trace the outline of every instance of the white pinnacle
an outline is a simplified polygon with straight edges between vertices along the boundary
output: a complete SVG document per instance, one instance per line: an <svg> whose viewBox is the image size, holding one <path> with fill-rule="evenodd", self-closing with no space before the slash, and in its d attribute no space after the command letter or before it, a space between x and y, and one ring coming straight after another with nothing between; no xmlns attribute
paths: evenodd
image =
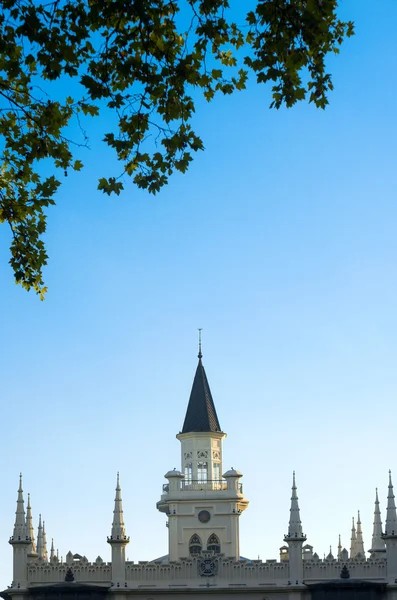
<svg viewBox="0 0 397 600"><path fill-rule="evenodd" d="M39 557L44 558L43 533L43 529L42 525L41 514L39 514L39 520L37 538L37 549L36 549L39 556Z"/></svg>
<svg viewBox="0 0 397 600"><path fill-rule="evenodd" d="M26 528L27 536L30 538L31 542L31 553L34 554L36 553L36 548L34 531L32 515L30 501L30 495L28 492L28 500L26 514Z"/></svg>
<svg viewBox="0 0 397 600"><path fill-rule="evenodd" d="M25 515L23 494L22 483L22 473L20 473L19 486L18 490L17 505L16 514L13 532L13 541L25 541L28 534L26 530L26 524Z"/></svg>
<svg viewBox="0 0 397 600"><path fill-rule="evenodd" d="M373 532L372 539L372 545L370 551L372 553L385 552L385 543L382 538L382 525L380 509L379 507L378 492L377 487L376 489L375 507L374 514Z"/></svg>
<svg viewBox="0 0 397 600"><path fill-rule="evenodd" d="M47 541L46 537L45 524L44 520L43 519L43 526L42 530L43 534L43 559L46 561L48 561Z"/></svg>
<svg viewBox="0 0 397 600"><path fill-rule="evenodd" d="M342 549L341 540L341 536L339 533L338 540L338 552L337 557L339 561L341 558Z"/></svg>
<svg viewBox="0 0 397 600"><path fill-rule="evenodd" d="M115 500L113 515L113 521L112 525L111 534L109 541L126 540L126 533L124 521L122 504L121 489L119 479L119 473L117 473L117 480Z"/></svg>
<svg viewBox="0 0 397 600"><path fill-rule="evenodd" d="M360 511L358 511L357 526L356 551L358 555L360 553L364 558L365 556L362 529L360 515Z"/></svg>
<svg viewBox="0 0 397 600"><path fill-rule="evenodd" d="M385 527L385 536L397 536L397 517L396 510L395 499L393 491L393 486L391 476L391 471L389 471L389 481L387 503L387 509Z"/></svg>
<svg viewBox="0 0 397 600"><path fill-rule="evenodd" d="M357 553L357 545L356 532L354 520L354 516L352 519L351 542L350 551L350 558L355 558Z"/></svg>
<svg viewBox="0 0 397 600"><path fill-rule="evenodd" d="M300 518L300 513L299 506L298 502L297 489L295 481L295 470L293 473L293 479L291 500L290 517L289 521L288 534L285 538L292 539L306 539L302 531L302 524Z"/></svg>

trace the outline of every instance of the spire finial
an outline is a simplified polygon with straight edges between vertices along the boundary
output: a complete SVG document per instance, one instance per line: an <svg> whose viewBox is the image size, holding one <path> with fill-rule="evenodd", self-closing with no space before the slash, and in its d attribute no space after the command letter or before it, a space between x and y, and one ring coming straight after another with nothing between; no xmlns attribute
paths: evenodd
<svg viewBox="0 0 397 600"><path fill-rule="evenodd" d="M202 328L198 328L199 336L199 350L198 357L201 361L202 355L202 339L201 341L202 336L201 331L202 333Z"/></svg>
<svg viewBox="0 0 397 600"><path fill-rule="evenodd" d="M300 540L306 539L302 531L302 526L300 518L300 514L298 501L297 490L295 479L295 471L293 471L292 493L291 498L290 520L289 521L288 533L285 537L285 542L292 538L297 538Z"/></svg>
<svg viewBox="0 0 397 600"><path fill-rule="evenodd" d="M391 476L391 470L389 470L389 481L387 503L387 507L385 529L385 536L390 536L394 537L397 536L397 515L396 511L395 498L394 494L392 481Z"/></svg>
<svg viewBox="0 0 397 600"><path fill-rule="evenodd" d="M372 543L370 551L371 555L380 556L385 553L385 543L382 538L382 526L381 515L379 505L378 492L378 488L376 488L375 503L374 517L373 528Z"/></svg>
<svg viewBox="0 0 397 600"><path fill-rule="evenodd" d="M31 548L30 552L33 554L37 553L36 552L36 547L35 540L33 523L31 507L30 500L30 493L28 493L28 500L26 514L26 531L27 535L30 539L31 543Z"/></svg>
<svg viewBox="0 0 397 600"><path fill-rule="evenodd" d="M18 541L25 540L27 535L26 529L26 525L24 505L24 501L22 483L22 473L20 473L19 479L19 483L17 495L17 508L16 508L14 528L12 537L14 541Z"/></svg>
<svg viewBox="0 0 397 600"><path fill-rule="evenodd" d="M360 511L358 509L357 528L356 547L356 551L358 555L359 553L363 556L365 556L362 527L360 515Z"/></svg>
<svg viewBox="0 0 397 600"><path fill-rule="evenodd" d="M113 521L111 531L111 536L107 538L109 543L118 543L122 542L128 543L129 539L126 535L123 513L121 491L119 476L119 472L117 472L117 479L116 492L114 506L113 517Z"/></svg>
<svg viewBox="0 0 397 600"><path fill-rule="evenodd" d="M352 520L351 539L350 554L350 558L355 558L357 554L357 540L355 524L354 516L353 515Z"/></svg>

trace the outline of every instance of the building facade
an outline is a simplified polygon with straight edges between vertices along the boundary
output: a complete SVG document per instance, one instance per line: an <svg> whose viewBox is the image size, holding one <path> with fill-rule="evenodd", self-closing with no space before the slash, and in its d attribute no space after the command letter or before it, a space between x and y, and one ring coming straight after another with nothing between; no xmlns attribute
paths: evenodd
<svg viewBox="0 0 397 600"><path fill-rule="evenodd" d="M197 367L182 430L177 436L181 446L181 469L168 471L157 508L166 516L169 538L169 550L167 555L154 560L135 563L126 560L126 547L129 542L124 521L120 483L118 474L111 532L107 540L111 549L111 562L105 562L99 555L93 563L83 556L69 552L64 561L59 559L52 545L48 552L45 525L40 516L36 541L29 494L25 509L21 475L19 485L14 529L9 541L13 551L13 572L11 586L0 594L4 600L73 600L109 600L116 595L122 600L135 596L144 600L180 599L186 596L192 599L207 597L262 600L371 600L380 599L397 600L397 518L391 473L389 479L387 514L383 532L378 497L376 490L374 525L371 548L365 556L360 517L353 523L350 553L339 544L336 558L331 554L321 560L306 541L301 522L296 483L293 473L288 532L281 547L279 560L253 560L240 557L239 518L248 506L241 482L242 474L233 468L224 472L222 461L223 453L222 443L226 435L221 428L203 364L200 346Z"/></svg>

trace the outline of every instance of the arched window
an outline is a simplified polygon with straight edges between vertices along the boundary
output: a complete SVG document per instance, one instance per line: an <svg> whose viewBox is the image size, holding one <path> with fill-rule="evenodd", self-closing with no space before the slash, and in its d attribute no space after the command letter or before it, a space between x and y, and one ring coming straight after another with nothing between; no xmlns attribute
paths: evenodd
<svg viewBox="0 0 397 600"><path fill-rule="evenodd" d="M214 534L210 534L212 535L208 538L207 547L207 551L212 551L216 554L220 554L221 549L220 544L219 538Z"/></svg>
<svg viewBox="0 0 397 600"><path fill-rule="evenodd" d="M189 546L189 550L191 555L196 555L201 553L202 547L202 543L200 538L197 534L193 534L191 538L190 539Z"/></svg>

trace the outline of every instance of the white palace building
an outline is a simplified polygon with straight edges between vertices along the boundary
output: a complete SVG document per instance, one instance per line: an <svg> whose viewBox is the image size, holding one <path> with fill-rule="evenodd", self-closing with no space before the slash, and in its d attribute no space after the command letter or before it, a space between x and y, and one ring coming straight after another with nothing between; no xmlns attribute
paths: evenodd
<svg viewBox="0 0 397 600"><path fill-rule="evenodd" d="M135 563L126 561L126 547L129 542L123 516L121 490L118 476L112 527L107 540L111 548L111 562L105 562L99 555L93 563L84 556L68 552L65 562L59 559L52 546L48 553L44 522L40 520L36 540L33 525L29 495L25 512L21 478L18 492L15 525L9 542L13 552L13 573L11 585L0 594L4 600L111 600L129 600L131 596L145 600L181 600L186 596L194 600L203 598L269 600L371 600L380 599L397 600L397 517L392 482L390 474L386 519L383 531L377 493L375 503L375 515L371 549L365 555L359 514L355 528L353 523L350 553L339 544L337 555L321 559L306 542L300 517L296 484L293 476L289 526L278 560L251 560L240 557L239 538L239 519L249 503L243 493L240 472L233 469L223 472L222 461L222 443L225 436L221 429L203 364L200 346L197 366L183 427L177 438L181 444L181 470L168 471L157 508L166 516L169 535L169 554L156 560Z"/></svg>

